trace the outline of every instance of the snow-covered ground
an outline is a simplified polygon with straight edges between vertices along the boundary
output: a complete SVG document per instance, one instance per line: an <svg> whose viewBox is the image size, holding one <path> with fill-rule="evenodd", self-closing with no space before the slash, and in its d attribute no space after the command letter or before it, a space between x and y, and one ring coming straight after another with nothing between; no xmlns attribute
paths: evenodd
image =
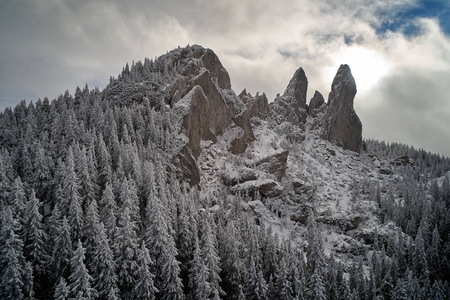
<svg viewBox="0 0 450 300"><path fill-rule="evenodd" d="M259 120L253 129L256 139L248 147L247 151L241 155L234 155L227 151L233 134L232 129L222 135L215 144L208 142L202 142L203 150L198 160L201 176L201 197L211 199L211 205L217 204L219 195L227 195L232 198L236 196L229 192L234 188L227 187L223 181L223 174L238 178L242 170L253 169L258 179L238 184L239 188L243 188L247 185L257 185L266 180L276 180L275 176L255 167L258 160L289 150L285 175L279 183L283 189L281 195L272 198L258 197L249 198L242 203L251 217L269 227L282 239L294 241L300 246L305 246L306 215L314 211L322 236L326 254L334 253L337 258L346 261L357 255L363 255L369 252L371 246L365 244L361 236L372 235L375 229L384 230L377 215L377 203L369 199L370 190L379 185L383 195L388 191L383 187L396 180L396 174L380 175L379 168L389 163L370 156L365 153L360 154L346 150L320 138L319 133L312 129L313 119L309 119L304 132L304 141L290 144L286 135L280 134L279 125L274 125L267 121ZM396 231L394 223L389 223L390 231ZM358 192L354 191L358 186Z"/></svg>

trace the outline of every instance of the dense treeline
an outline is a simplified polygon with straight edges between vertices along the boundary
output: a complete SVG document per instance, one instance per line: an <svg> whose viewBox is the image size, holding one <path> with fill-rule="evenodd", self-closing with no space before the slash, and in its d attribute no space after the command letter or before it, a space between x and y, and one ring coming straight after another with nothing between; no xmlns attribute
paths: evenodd
<svg viewBox="0 0 450 300"><path fill-rule="evenodd" d="M397 157L405 155L413 159L417 166L414 171L418 174L425 174L433 178L444 176L448 172L450 171L450 159L441 155L428 152L423 149L415 149L414 147L398 143L388 143L370 139L365 141L367 151L376 155L390 159L394 159Z"/></svg>
<svg viewBox="0 0 450 300"><path fill-rule="evenodd" d="M131 74L144 72L146 64L136 63L131 70L126 67L119 78L111 80L111 85L105 91L80 89L72 97L68 92L51 102L47 99L28 104L22 102L13 109L6 109L0 116L0 299L310 299L445 299L449 293L450 227L450 193L448 177L427 187L427 178L416 177L413 168L404 170L404 179L390 189L387 198L375 191L373 200L380 204L382 222L395 221L407 235L399 234L383 242L375 236L372 249L363 257L355 257L351 265L325 255L319 227L312 213L308 219L305 248L281 239L263 224L259 225L244 211L241 203L248 199L223 194L213 199L201 199L197 190L181 184L167 167L182 143L172 110L154 110L149 100L130 105L119 105L119 101L109 101L115 85L124 83ZM418 151L420 155L414 158L422 157L425 170L435 175L448 170L448 160ZM171 73L166 66L148 60L147 65L156 66L158 76ZM213 203L221 207L218 211L207 210ZM386 156L380 146L376 153Z"/></svg>

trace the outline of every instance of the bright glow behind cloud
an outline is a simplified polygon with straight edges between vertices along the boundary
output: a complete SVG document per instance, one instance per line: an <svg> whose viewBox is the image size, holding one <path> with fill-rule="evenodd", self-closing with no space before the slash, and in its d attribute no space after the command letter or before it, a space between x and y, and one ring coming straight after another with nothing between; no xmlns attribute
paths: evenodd
<svg viewBox="0 0 450 300"><path fill-rule="evenodd" d="M352 46L343 48L332 57L332 67L326 67L326 72L327 80L334 77L336 73L336 65L343 63L348 64L350 67L353 75L357 80L357 88L359 96L364 96L368 93L370 93L373 87L390 71L391 67L381 54L379 52L360 46Z"/></svg>

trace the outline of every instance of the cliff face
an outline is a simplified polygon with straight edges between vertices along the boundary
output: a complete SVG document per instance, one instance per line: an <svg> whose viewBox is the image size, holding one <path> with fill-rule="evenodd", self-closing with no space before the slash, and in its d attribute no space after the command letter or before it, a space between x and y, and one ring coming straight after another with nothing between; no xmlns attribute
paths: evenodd
<svg viewBox="0 0 450 300"><path fill-rule="evenodd" d="M229 149L233 154L240 154L244 152L249 144L254 140L254 136L245 105L231 89L231 83L229 75L214 52L197 45L184 48L176 49L157 59L156 63L160 63L163 68L174 70L172 77L165 79L163 93L164 101L160 106L170 106L175 112L178 117L181 133L187 137L185 146L174 159L175 164L184 178L188 180L191 185L199 184L198 168L195 163L201 152L201 142L206 140L216 144L217 137L222 135L229 127L235 127L235 133ZM187 171L193 168L196 169L191 172Z"/></svg>

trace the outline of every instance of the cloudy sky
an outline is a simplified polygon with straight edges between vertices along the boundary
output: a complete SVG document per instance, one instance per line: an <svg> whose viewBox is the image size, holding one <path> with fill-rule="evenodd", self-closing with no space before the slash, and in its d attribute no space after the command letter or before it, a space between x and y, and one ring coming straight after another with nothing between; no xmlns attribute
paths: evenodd
<svg viewBox="0 0 450 300"><path fill-rule="evenodd" d="M355 108L363 124L363 137L405 143L450 156L450 97L448 91L450 83L450 5L448 0L257 0L146 0L128 1L112 0L98 1L78 0L1 0L0 8L0 109L15 105L21 100L35 101L46 96L53 99L68 89L72 94L77 86L104 87L111 75L116 76L126 63L160 55L171 49L189 44L199 44L215 51L230 74L234 91L238 93L245 87L250 93L265 92L271 101L277 93L282 93L294 72L300 65L304 68L309 81L308 99L317 89L327 98L333 77L340 64L345 63L350 65L358 87Z"/></svg>

